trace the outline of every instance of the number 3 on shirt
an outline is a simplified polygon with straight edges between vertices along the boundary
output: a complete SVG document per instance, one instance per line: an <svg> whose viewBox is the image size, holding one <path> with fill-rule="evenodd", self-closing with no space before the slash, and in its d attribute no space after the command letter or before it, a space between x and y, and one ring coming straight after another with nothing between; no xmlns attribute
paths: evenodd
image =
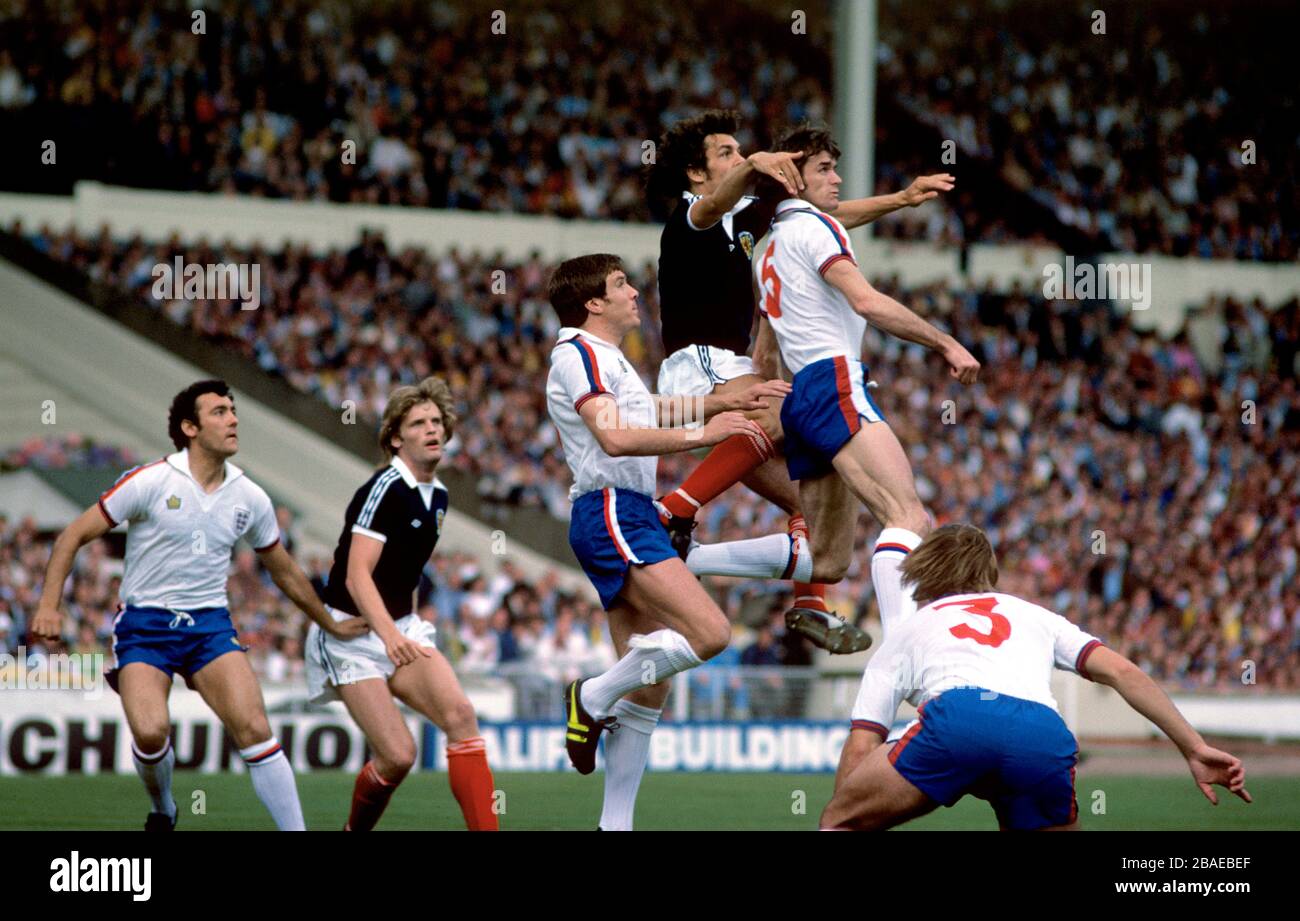
<svg viewBox="0 0 1300 921"><path fill-rule="evenodd" d="M980 633L968 624L963 623L950 628L950 633L960 639L970 639L980 644L996 648L1002 644L1011 634L1011 623L1003 616L992 611L998 600L992 597L984 597L974 599L937 605L936 608L958 607L967 612L988 618L991 622L991 633Z"/></svg>
<svg viewBox="0 0 1300 921"><path fill-rule="evenodd" d="M775 239L769 244L762 258L760 277L761 287L761 299L760 309L771 318L779 318L781 314L780 304L781 288L781 283L772 263L772 257L775 246Z"/></svg>

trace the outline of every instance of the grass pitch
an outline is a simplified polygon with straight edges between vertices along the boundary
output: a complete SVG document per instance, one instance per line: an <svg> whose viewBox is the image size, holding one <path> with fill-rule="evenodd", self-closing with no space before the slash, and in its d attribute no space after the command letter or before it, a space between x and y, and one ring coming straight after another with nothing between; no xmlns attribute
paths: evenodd
<svg viewBox="0 0 1300 921"><path fill-rule="evenodd" d="M1250 806L1220 790L1220 806L1214 808L1199 794L1189 776L1171 777L1088 774L1082 771L1076 784L1084 830L1300 830L1300 777L1257 777L1247 784L1256 801ZM644 780L638 804L638 830L813 830L833 787L831 774L732 774L650 773ZM142 828L149 803L137 777L128 775L0 778L0 830L116 830ZM603 774L584 777L568 771L561 774L497 773L497 788L504 793L503 830L593 830L600 815ZM202 775L180 772L174 790L181 812L178 831L274 829L273 823L256 798L246 775ZM378 829L382 830L461 830L462 820L443 773L413 773L395 795ZM297 777L307 825L314 830L340 829L346 817L354 777L342 772L318 772ZM968 797L951 809L941 809L904 827L917 830L996 830L996 821L988 804Z"/></svg>

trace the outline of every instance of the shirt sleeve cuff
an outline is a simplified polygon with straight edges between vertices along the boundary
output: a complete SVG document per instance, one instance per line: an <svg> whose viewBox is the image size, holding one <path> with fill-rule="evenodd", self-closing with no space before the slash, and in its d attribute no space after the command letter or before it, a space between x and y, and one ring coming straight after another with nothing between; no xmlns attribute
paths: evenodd
<svg viewBox="0 0 1300 921"><path fill-rule="evenodd" d="M583 405L589 400L598 396L613 396L612 393L606 390L597 390L584 395L575 402L575 410L580 410Z"/></svg>
<svg viewBox="0 0 1300 921"><path fill-rule="evenodd" d="M819 269L819 274L824 275L830 266L841 260L848 260L851 265L856 265L856 263L850 255L841 253L830 257L822 263Z"/></svg>
<svg viewBox="0 0 1300 921"><path fill-rule="evenodd" d="M352 533L360 534L378 541L382 543L386 543L387 537L383 534L361 526L354 524L352 528Z"/></svg>
<svg viewBox="0 0 1300 921"><path fill-rule="evenodd" d="M256 553L262 553L270 550L280 543L280 537L276 536L271 542L263 546L254 548Z"/></svg>
<svg viewBox="0 0 1300 921"><path fill-rule="evenodd" d="M1075 666L1075 671L1081 676L1089 680L1093 680L1086 670L1086 663L1093 651L1104 645L1100 640L1094 639L1087 643L1080 651L1076 659Z"/></svg>
<svg viewBox="0 0 1300 921"><path fill-rule="evenodd" d="M115 528L118 524L108 511L102 499L100 499L97 504L102 514L111 528Z"/></svg>
<svg viewBox="0 0 1300 921"><path fill-rule="evenodd" d="M883 739L888 738L888 727L874 721L857 719L851 720L851 728L856 730L860 729L877 733Z"/></svg>

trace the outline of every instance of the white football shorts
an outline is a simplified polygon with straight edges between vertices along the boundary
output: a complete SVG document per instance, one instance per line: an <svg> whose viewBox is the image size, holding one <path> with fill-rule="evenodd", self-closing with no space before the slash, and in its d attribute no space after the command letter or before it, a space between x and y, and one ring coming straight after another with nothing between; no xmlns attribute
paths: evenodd
<svg viewBox="0 0 1300 921"><path fill-rule="evenodd" d="M397 668L388 657L381 639L372 631L355 638L344 640L329 635L313 622L308 631L305 654L309 699L313 703L323 703L340 699L336 687L372 678L389 679ZM394 622L402 635L426 647L435 649L436 627L413 612ZM335 621L342 621L351 615L331 610Z"/></svg>

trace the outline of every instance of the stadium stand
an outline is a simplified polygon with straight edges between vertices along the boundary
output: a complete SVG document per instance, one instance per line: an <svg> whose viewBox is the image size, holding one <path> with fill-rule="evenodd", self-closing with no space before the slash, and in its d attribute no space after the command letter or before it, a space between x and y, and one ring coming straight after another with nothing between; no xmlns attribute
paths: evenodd
<svg viewBox="0 0 1300 921"><path fill-rule="evenodd" d="M482 27L492 5L287 3L264 16L252 2L229 3L207 15L211 42L196 42L184 4L152 4L149 10L29 2L0 25L0 125L20 135L66 139L55 167L16 158L0 174L8 188L68 192L74 179L296 199L362 202L641 221L651 216L639 187L647 142L682 115L713 104L739 108L749 125L741 142L762 145L789 121L829 118L828 7L807 2L809 35L792 35L787 21L746 3L727 4L702 17L681 15L688 5L606 3L583 28L568 28L543 9L512 12L509 43ZM1109 10L1106 36L1091 35L1091 7L1077 4L1079 36L1064 35L1044 18L989 0L970 0L940 18L896 0L882 4L878 191L892 191L919 173L951 168L940 156L942 140L955 141L966 181L949 202L885 219L879 231L889 237L963 243L1051 239L1069 247L1253 260L1292 261L1300 238L1300 199L1292 97L1275 101L1258 89L1286 81L1286 3L1272 2L1186 14L1181 4L1164 1ZM727 54L693 55L686 48L727 47ZM355 164L338 156L347 140L356 144ZM71 143L88 132L106 141L92 146ZM1245 141L1256 144L1251 163L1242 160Z"/></svg>
<svg viewBox="0 0 1300 921"><path fill-rule="evenodd" d="M945 424L937 408L956 393L935 361L884 336L869 341L873 376L886 383L878 400L912 452L922 496L940 520L970 520L986 528L1001 550L1008 590L1051 601L1167 681L1221 688L1237 680L1231 664L1249 657L1271 688L1300 687L1300 594L1288 584L1297 564L1296 509L1300 415L1294 408L1299 300L1280 305L1213 299L1189 314L1189 324L1208 321L1222 332L1220 370L1208 371L1185 330L1167 340L1139 330L1106 304L1046 300L1036 292L1001 293L939 284L913 288L879 278L878 286L945 324L974 350L987 369L964 415ZM348 251L315 256L292 248L271 256L273 299L256 312L239 311L236 304L166 305L151 301L142 267L172 260L173 246L42 232L32 235L32 245L100 281L119 285L169 317L333 404L353 394L374 415L363 381L411 381L428 372L447 373L463 403L466 436L451 457L495 504L530 504L563 512L567 473L538 400L555 322L541 309L543 272L536 259L505 267L512 280L504 297L460 280L487 277L483 255L408 250L394 254L373 234ZM775 510L743 494L724 497L705 510L701 529L707 540L752 536L781 526ZM732 583L718 589L733 617L779 600L780 585ZM868 614L871 595L866 568L856 565L832 594L838 609L851 616ZM648 378L660 351L652 327L629 355ZM237 247L184 252L194 261L244 261L252 256ZM661 463L661 485L683 477L691 460L681 455ZM1090 568L1074 565L1100 533L1111 543ZM863 521L854 558L863 559L872 528ZM1229 560L1220 574L1210 565L1216 551ZM642 284L653 306L654 284Z"/></svg>

